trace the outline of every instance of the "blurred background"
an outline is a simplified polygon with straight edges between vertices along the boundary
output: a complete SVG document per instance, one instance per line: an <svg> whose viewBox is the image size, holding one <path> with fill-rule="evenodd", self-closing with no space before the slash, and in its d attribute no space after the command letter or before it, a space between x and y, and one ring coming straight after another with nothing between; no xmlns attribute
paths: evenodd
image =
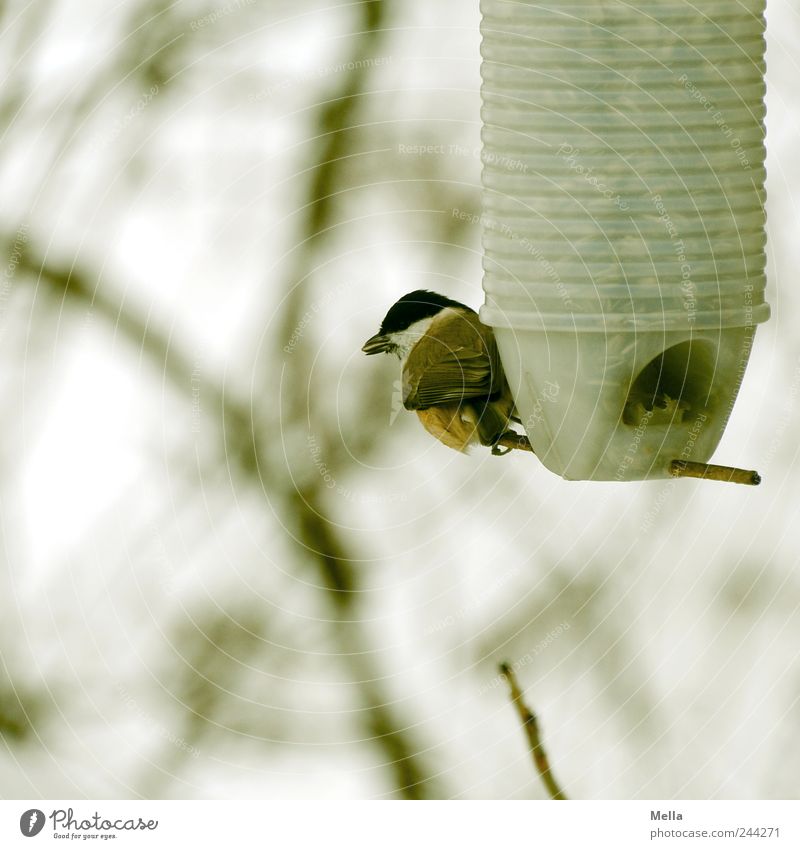
<svg viewBox="0 0 800 849"><path fill-rule="evenodd" d="M769 297L774 317L758 331L751 364L716 460L762 472L757 490L688 480L617 484L562 481L528 456L457 455L429 438L413 415L397 409L397 362L359 353L392 301L413 288L433 288L477 307L481 302L478 9L457 0L360 2L35 0L0 5L0 238L3 248L0 312L2 435L0 442L0 795L7 798L539 798L544 796L496 664L510 660L539 719L555 774L573 798L797 798L800 794L800 588L797 535L800 482L799 224L800 13L788 0L768 2Z"/></svg>

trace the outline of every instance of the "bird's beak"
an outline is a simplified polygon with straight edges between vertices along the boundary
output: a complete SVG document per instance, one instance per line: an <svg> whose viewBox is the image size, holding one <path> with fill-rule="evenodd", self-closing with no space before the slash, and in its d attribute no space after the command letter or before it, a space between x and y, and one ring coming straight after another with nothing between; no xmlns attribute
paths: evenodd
<svg viewBox="0 0 800 849"><path fill-rule="evenodd" d="M387 352L389 350L390 342L388 337L379 333L373 336L364 343L362 350L365 354L370 355Z"/></svg>

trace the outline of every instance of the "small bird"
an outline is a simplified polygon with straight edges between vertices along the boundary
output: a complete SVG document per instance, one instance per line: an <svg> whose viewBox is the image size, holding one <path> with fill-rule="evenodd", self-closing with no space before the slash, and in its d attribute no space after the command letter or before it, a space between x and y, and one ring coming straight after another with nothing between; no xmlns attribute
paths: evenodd
<svg viewBox="0 0 800 849"><path fill-rule="evenodd" d="M446 446L462 452L477 443L492 447L492 453L501 454L500 445L525 449L526 438L509 429L509 422L516 417L514 401L503 370L492 329L481 323L476 312L466 305L431 291L417 290L405 295L392 306L384 318L378 333L366 341L361 350L367 354L387 353L397 355L402 365L402 400L405 408L416 412L425 429Z"/></svg>

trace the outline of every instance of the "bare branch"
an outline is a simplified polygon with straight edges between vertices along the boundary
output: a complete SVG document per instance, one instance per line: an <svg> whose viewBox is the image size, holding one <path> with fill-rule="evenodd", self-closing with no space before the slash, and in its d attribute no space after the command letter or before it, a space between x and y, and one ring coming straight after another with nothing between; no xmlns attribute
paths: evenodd
<svg viewBox="0 0 800 849"><path fill-rule="evenodd" d="M556 800L566 800L567 797L557 782L551 770L548 757L540 738L537 718L524 702L515 674L509 663L504 662L500 664L500 671L508 681L512 700L517 711L528 739L534 764L551 799Z"/></svg>
<svg viewBox="0 0 800 849"><path fill-rule="evenodd" d="M757 471L717 465L677 460L673 460L670 464L669 473L675 477L689 477L735 483L754 486L760 484L761 478Z"/></svg>

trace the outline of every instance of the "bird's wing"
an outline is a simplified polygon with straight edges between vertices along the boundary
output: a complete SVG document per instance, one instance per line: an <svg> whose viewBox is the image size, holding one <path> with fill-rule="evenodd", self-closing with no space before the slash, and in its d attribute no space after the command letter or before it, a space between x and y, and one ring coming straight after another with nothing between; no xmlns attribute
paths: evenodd
<svg viewBox="0 0 800 849"><path fill-rule="evenodd" d="M411 350L403 368L403 404L408 409L422 409L472 398L492 395L504 386L504 378L492 329L480 323L477 313L448 310L434 321L427 332Z"/></svg>

